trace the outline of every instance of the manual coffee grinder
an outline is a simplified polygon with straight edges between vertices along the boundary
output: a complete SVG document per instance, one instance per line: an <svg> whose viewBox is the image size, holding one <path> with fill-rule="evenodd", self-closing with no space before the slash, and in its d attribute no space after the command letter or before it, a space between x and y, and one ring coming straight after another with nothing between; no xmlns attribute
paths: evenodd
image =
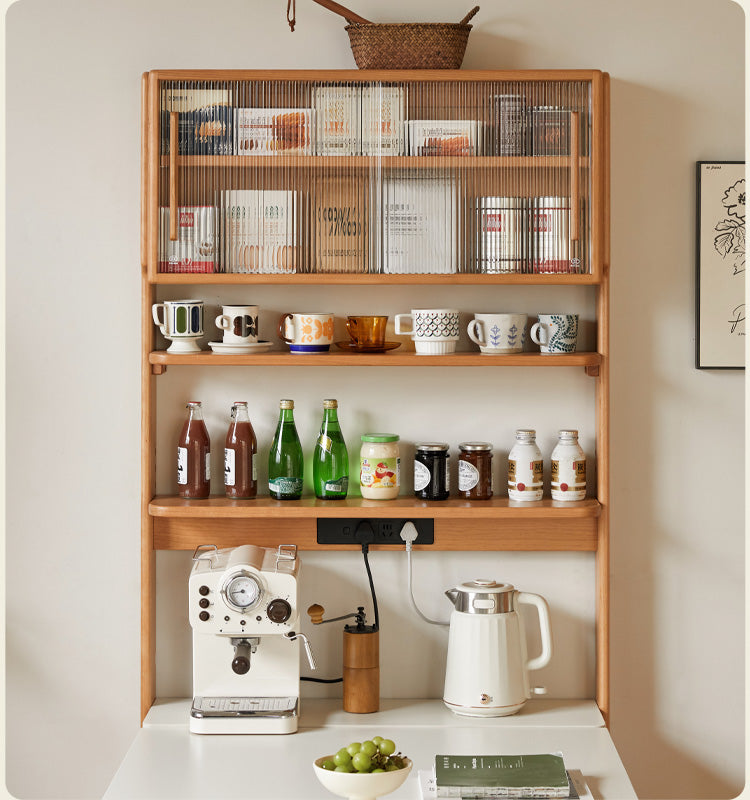
<svg viewBox="0 0 750 800"><path fill-rule="evenodd" d="M189 618L193 631L193 699L189 728L191 732L203 734L257 733L290 733L297 730L300 690L299 639L303 641L311 669L316 669L307 637L295 630L299 623L298 596L299 561L295 545L282 545L275 549L248 545L220 550L214 545L201 545L195 550L189 582Z"/></svg>

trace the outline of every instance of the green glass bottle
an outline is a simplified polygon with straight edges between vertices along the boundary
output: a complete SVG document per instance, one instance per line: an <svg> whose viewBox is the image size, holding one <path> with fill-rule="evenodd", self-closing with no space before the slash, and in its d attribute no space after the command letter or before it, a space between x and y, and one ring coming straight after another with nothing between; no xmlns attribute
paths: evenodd
<svg viewBox="0 0 750 800"><path fill-rule="evenodd" d="M316 497L320 499L342 499L347 496L349 476L349 457L337 416L338 402L334 399L327 399L323 401L324 414L320 432L314 451L313 460L313 484Z"/></svg>
<svg viewBox="0 0 750 800"><path fill-rule="evenodd" d="M269 454L268 471L269 492L272 498L279 500L292 500L301 498L303 484L303 453L293 416L294 400L282 399L280 403L280 409L279 420Z"/></svg>

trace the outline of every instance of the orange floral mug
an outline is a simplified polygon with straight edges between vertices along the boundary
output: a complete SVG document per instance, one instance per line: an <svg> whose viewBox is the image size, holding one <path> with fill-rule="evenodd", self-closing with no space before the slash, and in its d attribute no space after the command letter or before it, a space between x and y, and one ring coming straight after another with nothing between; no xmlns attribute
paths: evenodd
<svg viewBox="0 0 750 800"><path fill-rule="evenodd" d="M292 353L302 353L327 352L333 340L334 334L334 314L328 313L293 312L281 315L278 327L278 337L288 344Z"/></svg>

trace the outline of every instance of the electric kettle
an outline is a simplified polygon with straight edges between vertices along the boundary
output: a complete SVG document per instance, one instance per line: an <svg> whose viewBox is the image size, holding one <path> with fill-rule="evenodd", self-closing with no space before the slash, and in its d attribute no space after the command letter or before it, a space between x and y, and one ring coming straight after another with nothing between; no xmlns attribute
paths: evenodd
<svg viewBox="0 0 750 800"><path fill-rule="evenodd" d="M476 579L444 592L454 605L449 624L449 638L443 701L456 714L471 716L503 716L517 713L532 694L544 694L546 689L529 687L528 672L546 666L551 659L552 646L548 605L540 595L514 590L513 585L485 579ZM522 620L517 611L520 604L530 604L536 607L540 624L542 651L539 656L528 660L525 633Z"/></svg>

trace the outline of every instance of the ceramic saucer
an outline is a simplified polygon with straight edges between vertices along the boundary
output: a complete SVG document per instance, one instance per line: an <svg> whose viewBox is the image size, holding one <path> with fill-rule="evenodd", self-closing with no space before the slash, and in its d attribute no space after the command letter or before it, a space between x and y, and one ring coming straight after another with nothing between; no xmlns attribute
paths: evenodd
<svg viewBox="0 0 750 800"><path fill-rule="evenodd" d="M267 351L272 347L273 343L269 341L258 341L257 343L239 344L219 342L208 342L214 353L228 355L251 354L261 353Z"/></svg>
<svg viewBox="0 0 750 800"><path fill-rule="evenodd" d="M403 343L399 342L385 342L383 346L361 346L350 340L346 341L336 342L337 347L353 352L364 353L377 353L386 352L398 348Z"/></svg>

